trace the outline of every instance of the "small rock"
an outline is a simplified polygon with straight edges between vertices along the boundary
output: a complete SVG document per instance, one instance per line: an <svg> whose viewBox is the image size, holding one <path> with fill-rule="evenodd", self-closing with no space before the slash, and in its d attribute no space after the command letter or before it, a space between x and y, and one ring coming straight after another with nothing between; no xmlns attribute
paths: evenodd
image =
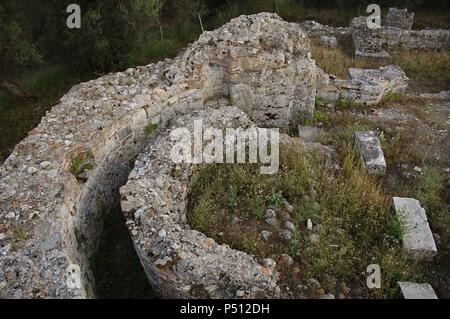
<svg viewBox="0 0 450 319"><path fill-rule="evenodd" d="M413 170L416 172L421 173L422 173L423 170L421 170L423 169L417 166L415 166Z"/></svg>
<svg viewBox="0 0 450 319"><path fill-rule="evenodd" d="M34 167L28 167L28 168L27 170L28 174L32 175L36 173L37 171L38 170Z"/></svg>
<svg viewBox="0 0 450 319"><path fill-rule="evenodd" d="M335 36L331 36L323 35L320 38L320 44L324 46L331 47L336 47L338 43L337 44L337 39Z"/></svg>
<svg viewBox="0 0 450 319"><path fill-rule="evenodd" d="M294 207L290 204L287 202L285 202L285 208L288 213L292 214L294 211Z"/></svg>
<svg viewBox="0 0 450 319"><path fill-rule="evenodd" d="M239 289L236 293L236 296L240 298L242 298L244 296L245 292L246 291L240 290Z"/></svg>
<svg viewBox="0 0 450 319"><path fill-rule="evenodd" d="M276 263L273 259L267 258L263 260L263 266L267 268L274 269L275 269L276 265Z"/></svg>
<svg viewBox="0 0 450 319"><path fill-rule="evenodd" d="M282 222L291 221L292 221L292 218L290 214L285 210L280 210L278 213L278 217L280 218Z"/></svg>
<svg viewBox="0 0 450 319"><path fill-rule="evenodd" d="M260 235L263 240L265 241L269 241L270 235L271 237L271 232L263 230Z"/></svg>
<svg viewBox="0 0 450 319"><path fill-rule="evenodd" d="M279 231L279 236L284 242L289 243L292 239L292 233L288 230L283 230Z"/></svg>
<svg viewBox="0 0 450 319"><path fill-rule="evenodd" d="M319 241L320 240L318 235L316 234L310 234L308 238L311 243L313 244L317 244Z"/></svg>
<svg viewBox="0 0 450 319"><path fill-rule="evenodd" d="M274 218L276 217L276 213L275 210L271 209L267 209L264 216L267 219Z"/></svg>
<svg viewBox="0 0 450 319"><path fill-rule="evenodd" d="M310 278L307 283L310 289L315 290L317 290L321 288L321 286L320 282L316 279L314 278Z"/></svg>
<svg viewBox="0 0 450 319"><path fill-rule="evenodd" d="M311 231L313 230L313 224L311 219L308 219L307 222L307 229Z"/></svg>
<svg viewBox="0 0 450 319"><path fill-rule="evenodd" d="M47 177L52 178L50 179L54 179L57 175L58 173L58 169L54 169L50 170L47 174Z"/></svg>
<svg viewBox="0 0 450 319"><path fill-rule="evenodd" d="M291 266L293 263L294 262L292 257L286 254L282 254L281 256L280 254L280 263L281 263L287 266Z"/></svg>
<svg viewBox="0 0 450 319"><path fill-rule="evenodd" d="M285 229L291 232L295 232L296 228L294 224L292 222L288 221L284 224Z"/></svg>
<svg viewBox="0 0 450 319"><path fill-rule="evenodd" d="M0 240L4 240L6 237L7 236L3 233L0 233Z"/></svg>
<svg viewBox="0 0 450 319"><path fill-rule="evenodd" d="M15 213L13 212L9 212L11 213L8 213L5 217L9 219L11 219L15 218Z"/></svg>
<svg viewBox="0 0 450 319"><path fill-rule="evenodd" d="M276 226L278 225L278 222L276 218L269 218L265 220L266 223L270 225L275 227Z"/></svg>
<svg viewBox="0 0 450 319"><path fill-rule="evenodd" d="M51 164L51 162L49 161L45 161L40 163L40 167L44 169L48 168Z"/></svg>
<svg viewBox="0 0 450 319"><path fill-rule="evenodd" d="M162 229L158 232L158 236L161 238L165 238L167 234L166 230Z"/></svg>
<svg viewBox="0 0 450 319"><path fill-rule="evenodd" d="M235 216L233 216L231 223L232 225L236 225L240 223L241 221L239 217Z"/></svg>
<svg viewBox="0 0 450 319"><path fill-rule="evenodd" d="M326 294L322 296L321 295L320 299L335 299L335 296L332 294Z"/></svg>

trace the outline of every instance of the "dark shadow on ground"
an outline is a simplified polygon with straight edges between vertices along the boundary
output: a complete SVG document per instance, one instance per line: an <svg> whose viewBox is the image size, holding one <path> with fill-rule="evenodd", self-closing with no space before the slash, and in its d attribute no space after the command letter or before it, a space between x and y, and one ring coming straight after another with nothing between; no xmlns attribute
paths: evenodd
<svg viewBox="0 0 450 319"><path fill-rule="evenodd" d="M98 250L91 263L96 284L95 289L96 297L102 299L154 299L156 297L150 285L134 248L130 234L125 224L125 221L119 204L106 214L104 220L104 228L100 240Z"/></svg>

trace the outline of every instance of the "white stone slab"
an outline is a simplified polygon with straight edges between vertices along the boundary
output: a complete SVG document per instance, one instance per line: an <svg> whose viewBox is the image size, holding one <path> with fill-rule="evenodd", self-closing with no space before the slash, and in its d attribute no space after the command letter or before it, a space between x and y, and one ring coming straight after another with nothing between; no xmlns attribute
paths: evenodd
<svg viewBox="0 0 450 319"><path fill-rule="evenodd" d="M431 285L426 283L424 284L420 284L408 282L398 282L399 285L401 290L404 297L404 299L438 299L437 295L436 294Z"/></svg>
<svg viewBox="0 0 450 319"><path fill-rule="evenodd" d="M393 197L395 211L404 221L406 225L406 229L403 238L403 244L405 251L412 255L418 259L430 259L437 254L437 248L428 222L426 213L424 208L422 208L418 200L410 198Z"/></svg>
<svg viewBox="0 0 450 319"><path fill-rule="evenodd" d="M355 131L354 134L354 141L356 145L360 152L362 162L364 166L370 174L377 175L384 175L387 167L383 152L379 140L372 131Z"/></svg>

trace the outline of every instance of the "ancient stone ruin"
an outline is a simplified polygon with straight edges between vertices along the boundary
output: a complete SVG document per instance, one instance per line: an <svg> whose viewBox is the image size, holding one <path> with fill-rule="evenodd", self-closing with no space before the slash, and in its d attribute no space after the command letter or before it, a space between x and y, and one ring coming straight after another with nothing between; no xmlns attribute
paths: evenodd
<svg viewBox="0 0 450 319"><path fill-rule="evenodd" d="M296 123L300 117L309 118L313 112L316 89L316 66L309 54L309 40L296 24L285 22L274 14L263 13L255 16L240 16L216 31L203 33L195 43L173 60L169 60L105 76L74 87L42 120L26 139L19 143L11 155L0 168L0 279L2 297L65 298L92 297L94 281L89 261L97 247L98 236L101 232L101 217L119 198L119 187L125 184L130 172L130 161L144 149L150 138L143 128L150 126L162 130L181 114L202 110L208 107L215 109L228 105L240 108L255 124L286 126ZM236 260L241 259L242 268L248 275L259 274L260 282L273 287L266 292L276 297L275 275L239 252L233 252ZM228 253L230 249L214 244L197 233L191 240L199 240L219 252ZM25 238L16 239L20 229L27 234ZM257 281L249 292L258 294ZM142 258L144 266L148 259ZM161 263L170 261L162 259Z"/></svg>
<svg viewBox="0 0 450 319"><path fill-rule="evenodd" d="M317 95L329 101L335 101L341 98L351 100L356 103L364 105L374 105L378 103L390 92L395 93L403 92L407 89L409 80L405 74L398 66L390 65L385 67L381 67L377 69L368 69L350 68L348 71L348 78L344 80L336 78L335 76L327 74L318 68L317 79Z"/></svg>
<svg viewBox="0 0 450 319"><path fill-rule="evenodd" d="M405 9L390 8L387 16L382 21L381 28L368 29L367 24L367 17L363 16L353 18L348 28L343 27L335 28L323 25L314 21L306 21L300 24L302 28L310 37L331 36L339 37L351 35L354 43L356 56L374 58L390 58L389 54L383 49L387 48L408 49L450 49L450 30L437 29L411 30L415 13L410 13Z"/></svg>
<svg viewBox="0 0 450 319"><path fill-rule="evenodd" d="M408 79L398 67L390 66L374 70L350 69L348 80L339 80L317 68L311 57L308 37L297 24L285 22L275 14L262 13L257 15L239 17L215 31L203 33L198 40L175 58L105 76L73 87L14 150L0 168L0 298L94 298L95 281L89 261L97 249L104 213L120 201L139 258L154 289L163 297L272 298L280 295L273 259L260 264L251 256L216 242L188 226L185 219L186 194L193 168L189 165L174 165L168 158L172 144L169 138L171 129L181 126L189 128L194 119L201 119L215 127L235 126L290 127L313 115L316 93L334 100L342 96L367 104L376 104L386 93L401 91L407 86ZM336 32L349 32L347 28Z"/></svg>
<svg viewBox="0 0 450 319"><path fill-rule="evenodd" d="M385 21L386 26L390 28L397 28L407 30L411 30L414 20L414 13L412 12L408 12L408 9L389 8Z"/></svg>

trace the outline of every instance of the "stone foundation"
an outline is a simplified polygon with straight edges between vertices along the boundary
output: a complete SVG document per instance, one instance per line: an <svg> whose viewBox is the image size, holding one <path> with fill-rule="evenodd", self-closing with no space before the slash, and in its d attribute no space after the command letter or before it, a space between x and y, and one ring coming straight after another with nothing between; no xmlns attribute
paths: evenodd
<svg viewBox="0 0 450 319"><path fill-rule="evenodd" d="M195 43L174 59L105 76L76 86L44 117L39 125L20 143L0 168L0 298L79 298L94 297L94 280L88 261L96 250L103 215L117 199L119 187L125 183L135 157L152 139L152 135L146 134L144 128L150 124L159 131L179 115L209 107L216 108L226 103L241 108L252 121L266 125L288 126L296 123L300 117L310 117L314 109L316 68L314 61L309 58L309 39L295 24L285 22L275 15L263 13L252 16L241 16L218 30L203 33ZM69 173L78 154L91 154L92 167L77 176ZM255 264L261 275L262 282L266 281L276 297L274 277ZM247 268L247 274L252 274L253 269Z"/></svg>

